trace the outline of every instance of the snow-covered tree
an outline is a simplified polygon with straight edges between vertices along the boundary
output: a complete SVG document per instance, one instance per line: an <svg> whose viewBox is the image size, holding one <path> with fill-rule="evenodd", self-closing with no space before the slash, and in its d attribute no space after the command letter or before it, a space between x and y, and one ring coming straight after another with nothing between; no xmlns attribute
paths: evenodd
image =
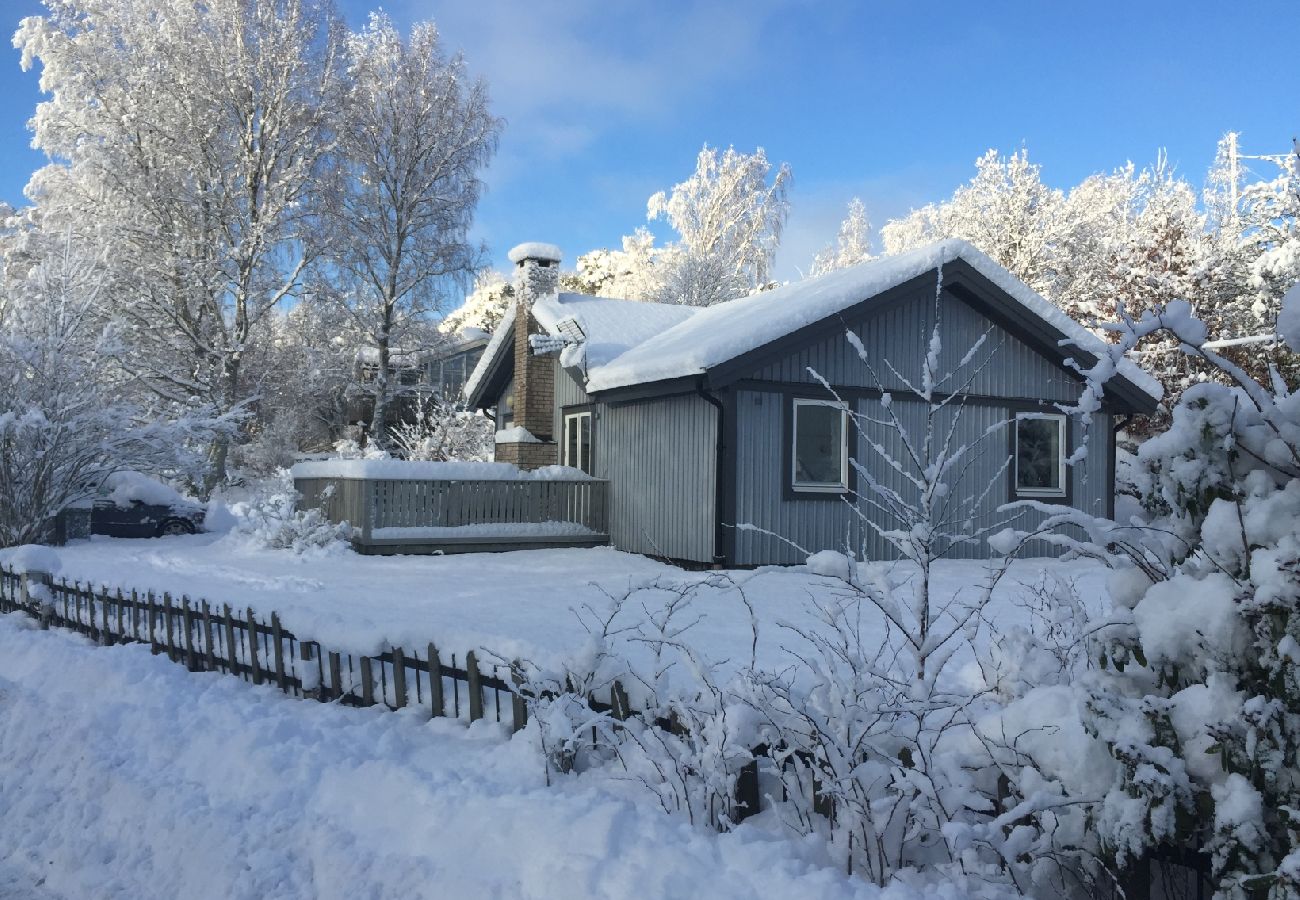
<svg viewBox="0 0 1300 900"><path fill-rule="evenodd" d="M432 394L421 399L411 420L395 424L391 434L393 449L406 459L425 461L489 461L493 460L495 429L494 421L480 412L462 410L454 400Z"/></svg>
<svg viewBox="0 0 1300 900"><path fill-rule="evenodd" d="M396 347L409 344L412 327L429 322L445 304L450 289L466 286L480 265L481 250L469 241L468 233L482 188L480 173L494 152L501 122L490 114L485 83L470 79L462 56L448 57L433 23L418 23L405 40L387 16L375 13L365 28L347 41L348 80L337 128L338 190L322 194L322 217L331 236L328 265L343 280L337 293L378 356L373 392L372 440L382 447L388 444L390 354Z"/></svg>
<svg viewBox="0 0 1300 900"><path fill-rule="evenodd" d="M491 333L501 326L504 316L514 297L514 286L504 274L492 269L485 269L476 276L473 287L461 306L444 317L439 324L439 328L445 335L453 336L467 329L477 329Z"/></svg>
<svg viewBox="0 0 1300 900"><path fill-rule="evenodd" d="M658 299L664 302L704 306L741 296L766 286L789 208L788 190L792 175L786 163L773 170L762 147L750 155L729 148L724 152L705 146L698 156L695 172L687 180L651 197L647 205L648 220L664 219L677 232L677 240L662 249L656 265L662 272Z"/></svg>
<svg viewBox="0 0 1300 900"><path fill-rule="evenodd" d="M1146 880L1142 863L1164 859L1188 860L1207 874L1218 898L1293 897L1300 891L1300 567L1300 410L1294 385L1276 371L1263 383L1206 345L1208 330L1181 299L1134 318L1121 314L1119 343L1090 370L1082 407L1091 408L1104 394L1104 382L1127 351L1153 338L1167 337L1219 377L1185 391L1174 411L1170 428L1140 446L1136 463L1149 519L1113 522L1057 509L1048 522L1061 546L1111 564L1112 617L1094 626L1088 652L1101 666L1078 682L1088 730L1108 748L1115 769L1093 772L1085 785L1090 820L1104 858ZM1294 318L1282 316L1281 330L1292 348L1300 347L1300 293L1294 291Z"/></svg>
<svg viewBox="0 0 1300 900"><path fill-rule="evenodd" d="M1030 163L1027 150L1022 149L1005 158L991 149L976 161L976 175L970 182L957 190L949 201L915 210L904 218L887 223L880 232L886 254L892 255L943 239L955 237L968 240L1037 291L1050 295L1054 269L1054 249L1059 229L1059 218L1064 199L1062 193L1043 184L1040 166Z"/></svg>
<svg viewBox="0 0 1300 900"><path fill-rule="evenodd" d="M867 214L865 204L856 196L849 202L847 215L840 226L836 243L825 248L814 258L809 274L813 277L873 259L870 243L871 224Z"/></svg>
<svg viewBox="0 0 1300 900"><path fill-rule="evenodd" d="M167 0L145 5L126 0L50 0L48 15L24 19L14 39L25 67L42 64L41 88L50 95L33 117L34 145L54 158L27 186L53 231L66 227L102 248L115 285L108 298L118 346L117 364L165 404L200 402L227 413L246 403L252 392L242 365L251 347L263 336L268 314L293 295L315 250L307 197L330 145L326 132L327 113L337 105L339 24L330 12L312 0ZM212 446L208 488L224 477L230 439L222 433Z"/></svg>
<svg viewBox="0 0 1300 900"><path fill-rule="evenodd" d="M92 495L109 475L122 468L142 468L192 477L186 453L196 445L205 446L215 431L229 432L235 423L204 410L173 410L169 419L155 420L99 379L100 352L99 305L108 282L102 261L86 253L69 234L61 245L32 267L22 283L8 288L12 293L6 320L0 324L0 498L0 546L46 540L52 517L64 508Z"/></svg>
<svg viewBox="0 0 1300 900"><path fill-rule="evenodd" d="M575 272L560 276L565 290L597 296L635 300L652 300L660 296L662 273L656 263L661 249L654 246L654 236L645 228L640 228L632 235L622 237L622 250L597 249L577 257Z"/></svg>

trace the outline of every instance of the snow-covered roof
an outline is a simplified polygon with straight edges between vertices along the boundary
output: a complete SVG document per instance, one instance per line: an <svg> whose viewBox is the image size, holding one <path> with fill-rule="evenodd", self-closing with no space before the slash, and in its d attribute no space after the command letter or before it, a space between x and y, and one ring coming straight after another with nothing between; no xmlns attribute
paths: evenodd
<svg viewBox="0 0 1300 900"><path fill-rule="evenodd" d="M473 398L480 388L492 369L502 346L513 333L513 325L516 315L516 303L512 300L504 312L500 322L466 382L462 391L466 398Z"/></svg>
<svg viewBox="0 0 1300 900"><path fill-rule="evenodd" d="M963 260L1034 315L1055 328L1079 348L1098 355L1106 350L1102 341L965 240L950 239L899 255L877 259L849 268L699 310L672 327L652 335L601 365L589 357L587 391L595 392L699 374L811 324L827 318L949 262ZM1130 361L1122 361L1118 373L1144 393L1157 400L1163 395L1160 384Z"/></svg>
<svg viewBox="0 0 1300 900"><path fill-rule="evenodd" d="M693 307L597 297L579 294L562 293L540 299L534 304L533 313L539 324L551 334L563 334L562 323L570 319L575 320L585 336L585 354L589 370L606 365L635 347L663 332L681 324L701 311Z"/></svg>
<svg viewBox="0 0 1300 900"><path fill-rule="evenodd" d="M509 251L508 258L511 262L517 264L523 260L532 258L559 263L562 259L562 253L559 247L553 244L540 242L525 242L516 246Z"/></svg>
<svg viewBox="0 0 1300 900"><path fill-rule="evenodd" d="M534 315L548 334L573 336L572 322L576 322L585 337L586 390L592 393L703 374L714 367L837 314L950 262L964 261L1033 316L1062 334L1067 342L1061 349L1068 355L1072 347L1100 356L1107 348L1101 340L965 240L950 239L895 256L883 258L706 308L565 294L542 298L534 304ZM501 355L514 313L513 304L465 387L466 396L473 399ZM1159 383L1130 360L1122 360L1117 373L1142 393L1158 401L1163 393Z"/></svg>

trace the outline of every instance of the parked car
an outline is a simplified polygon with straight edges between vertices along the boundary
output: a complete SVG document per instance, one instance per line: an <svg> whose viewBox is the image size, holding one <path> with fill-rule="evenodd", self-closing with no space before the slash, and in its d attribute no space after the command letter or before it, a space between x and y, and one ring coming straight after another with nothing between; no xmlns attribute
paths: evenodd
<svg viewBox="0 0 1300 900"><path fill-rule="evenodd" d="M157 537L169 535L194 534L202 529L206 513L204 505L183 495L162 482L136 472L117 472L107 480L92 504L90 530L92 534L130 538Z"/></svg>

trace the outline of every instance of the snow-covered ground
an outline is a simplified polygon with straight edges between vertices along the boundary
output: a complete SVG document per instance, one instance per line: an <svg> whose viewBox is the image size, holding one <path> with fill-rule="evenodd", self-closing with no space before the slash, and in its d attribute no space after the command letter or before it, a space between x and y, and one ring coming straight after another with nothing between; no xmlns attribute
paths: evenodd
<svg viewBox="0 0 1300 900"><path fill-rule="evenodd" d="M413 713L388 713L303 702L217 674L194 674L138 646L98 647L67 631L42 632L16 613L0 620L0 898L313 898L346 897L655 898L958 898L954 890L914 892L897 884L884 892L827 866L816 842L794 842L767 830L761 820L719 836L630 799L630 785L594 776L564 778L547 788L528 731L508 741L496 725L463 726ZM196 540L184 551L157 547L156 574L167 571L161 558L196 561L208 545ZM109 550L98 542L68 556L74 568ZM239 586L232 581L204 581L205 587ZM260 597L274 597L275 586L262 583ZM550 560L551 580L564 560Z"/></svg>
<svg viewBox="0 0 1300 900"><path fill-rule="evenodd" d="M774 667L787 660L781 645L789 638L779 624L809 622L808 597L836 590L836 581L797 567L728 572L720 585L717 573L691 573L639 556L605 548L536 550L499 554L369 557L347 552L304 558L285 551L253 549L229 536L199 535L143 540L96 538L57 549L61 577L112 587L182 594L240 608L251 606L263 616L275 610L287 628L332 648L359 653L376 653L387 645L419 648L432 641L451 653L483 648L501 656L550 661L575 651L588 636L579 613L585 604L600 612L629 590L638 589L625 608L630 619L669 596L653 585L704 584L692 601L689 642L715 662L749 663L757 624L757 663ZM989 615L994 627L1004 628L1027 618L1018 602L1028 584L1039 582L1048 571L1073 580L1084 602L1103 604L1105 571L1093 563L1048 560L1018 560L997 590ZM971 560L940 562L934 588L942 597L974 595L990 564Z"/></svg>

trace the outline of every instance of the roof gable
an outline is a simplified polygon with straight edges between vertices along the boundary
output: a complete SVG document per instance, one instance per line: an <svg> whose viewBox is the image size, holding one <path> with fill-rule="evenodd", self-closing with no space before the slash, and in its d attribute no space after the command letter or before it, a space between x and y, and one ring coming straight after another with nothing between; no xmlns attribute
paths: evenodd
<svg viewBox="0 0 1300 900"><path fill-rule="evenodd" d="M724 383L744 370L752 370L757 360L842 327L841 317L865 314L928 283L935 289L934 272L942 267L945 287L964 281L968 295L997 318L1015 326L1018 335L1060 365L1070 356L1093 357L1105 348L1100 340L967 242L949 239L899 256L889 257L701 310L697 315L623 353L610 363L591 370L586 390L594 393L709 373L710 383ZM1160 384L1127 360L1120 365L1121 384L1115 385L1135 409L1152 409L1162 394Z"/></svg>

